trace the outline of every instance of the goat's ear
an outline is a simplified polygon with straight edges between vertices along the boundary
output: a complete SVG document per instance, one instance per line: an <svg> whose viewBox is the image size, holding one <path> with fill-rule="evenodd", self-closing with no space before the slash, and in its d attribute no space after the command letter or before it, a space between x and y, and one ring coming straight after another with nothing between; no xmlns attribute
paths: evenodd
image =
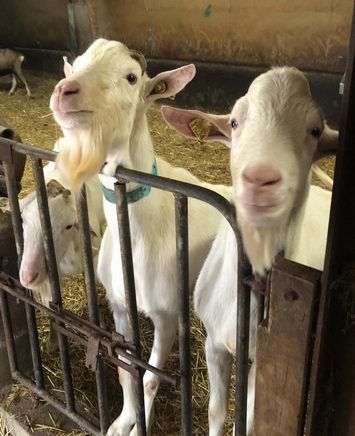
<svg viewBox="0 0 355 436"><path fill-rule="evenodd" d="M64 67L63 66L65 77L68 78L72 75L72 66L68 61L67 57L63 55Z"/></svg>
<svg viewBox="0 0 355 436"><path fill-rule="evenodd" d="M167 123L178 132L189 138L202 141L217 141L225 143L226 145L230 147L231 139L231 128L229 122L230 115L217 115L206 113L196 110L191 110L179 109L168 106L162 106L161 110L163 117Z"/></svg>
<svg viewBox="0 0 355 436"><path fill-rule="evenodd" d="M326 124L324 130L319 140L318 146L314 157L314 161L315 161L327 156L336 154L338 143L339 131L332 129Z"/></svg>
<svg viewBox="0 0 355 436"><path fill-rule="evenodd" d="M146 101L150 102L154 101L158 99L172 97L183 89L194 77L196 73L196 69L194 65L190 64L170 71L163 72L159 74L153 78L149 79L146 83L144 91L144 96Z"/></svg>
<svg viewBox="0 0 355 436"><path fill-rule="evenodd" d="M51 179L47 184L47 189L48 197L53 198L57 197L57 196L62 194L64 198L67 198L71 195L71 191L67 189L56 180L55 179Z"/></svg>

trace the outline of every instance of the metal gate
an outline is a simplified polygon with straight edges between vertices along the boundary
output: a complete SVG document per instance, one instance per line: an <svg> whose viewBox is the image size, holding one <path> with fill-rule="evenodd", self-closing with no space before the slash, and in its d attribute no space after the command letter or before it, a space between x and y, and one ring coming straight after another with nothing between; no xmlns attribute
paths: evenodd
<svg viewBox="0 0 355 436"><path fill-rule="evenodd" d="M221 213L233 228L238 245L239 262L238 269L237 350L238 362L236 370L236 408L235 419L237 436L246 436L246 412L248 365L250 295L249 265L244 256L240 237L237 230L234 207L220 195L207 189L186 183L122 168L117 169L115 186L117 215L126 301L130 324L133 331L133 342L129 342L119 333L107 331L100 327L93 259L91 245L85 187L77 198L77 203L89 316L88 321L63 308L60 284L55 255L42 162L44 160L54 161L57 153L5 139L0 139L0 159L3 163L19 262L20 264L23 248L22 223L17 193L12 156L14 151L27 155L31 160L44 239L45 254L52 294L52 300L49 309L33 300L29 292L15 279L0 271L0 302L12 378L30 389L80 426L93 434L105 434L109 425L109 419L103 359L129 371L135 379L136 394L138 399L137 424L140 435L146 435L144 406L143 371L147 369L174 386L180 384L182 408L181 413L181 435L192 435L192 392L190 346L188 233L188 198L194 198L210 204ZM174 377L150 365L142 359L140 334L136 299L126 187L126 182L134 182L171 192L175 199L177 271L178 283L178 310L180 377ZM51 394L46 387L42 364L35 314L36 309L44 312L52 319L57 335L64 381L65 402L61 401ZM67 337L86 347L86 366L95 372L99 416L98 420L91 420L77 412L68 348ZM29 332L33 370L33 377L29 377L19 371L17 356L7 298L8 294L24 302ZM126 359L121 361L117 356Z"/></svg>

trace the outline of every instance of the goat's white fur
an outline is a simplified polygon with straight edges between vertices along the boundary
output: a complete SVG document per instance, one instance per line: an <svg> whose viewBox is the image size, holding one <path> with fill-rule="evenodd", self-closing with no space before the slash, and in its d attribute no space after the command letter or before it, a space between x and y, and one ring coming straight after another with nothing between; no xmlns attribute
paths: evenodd
<svg viewBox="0 0 355 436"><path fill-rule="evenodd" d="M169 124L187 136L193 136L188 126L191 118L200 118L210 121L213 127L210 135L215 141L221 134L224 143L232 143L231 168L234 186L234 198L243 240L247 245L247 252L255 270L262 274L271 266L278 252L283 249L287 258L320 270L323 266L331 199L331 192L310 184L310 169L315 153L322 156L322 144L326 154L336 147L337 134L326 126L320 141L316 141L308 135L315 126L322 128L323 120L313 101L301 73L289 68L278 68L258 77L249 89L248 94L237 102L230 117L215 116L197 111L186 111L163 107L163 114ZM209 436L220 436L224 434L224 425L228 408L228 395L232 357L235 353L238 251L234 233L227 222L223 222L197 281L194 296L195 309L207 330L206 353L211 390L209 406ZM288 188L291 198L283 215L265 216L258 220L253 215L249 221L247 213L240 217L239 212L243 208L242 197L239 192L240 174L247 165L262 161L270 162L282 172L283 182ZM248 390L248 412L247 427L248 435L252 435L255 388L255 364L257 313L256 296L251 294L250 357L253 362L249 375ZM226 119L238 119L239 125L232 135Z"/></svg>
<svg viewBox="0 0 355 436"><path fill-rule="evenodd" d="M59 276L63 277L82 272L83 268L81 249L77 219L75 196L71 194L67 195L60 194L53 198L49 196L48 201L53 237ZM35 191L20 200L20 207L23 221L24 235L24 250L20 270L20 279L25 268L36 271L39 275L38 279L32 288L34 297L48 308L51 297L51 289L44 259L43 236ZM90 228L92 232L92 240L94 251L94 260L96 267L98 255L98 249L102 236L105 224L105 220L103 208L102 194L98 177L94 175L86 184ZM46 182L56 181L64 188L69 188L68 183L63 177L60 171L56 168L54 163L50 162L43 169ZM71 225L70 229L65 228Z"/></svg>
<svg viewBox="0 0 355 436"><path fill-rule="evenodd" d="M128 49L121 43L103 40L97 40L86 53L74 62L70 79L79 82L81 95L71 101L72 107L89 108L94 112L83 121L57 111L67 109L71 103L59 103L60 87L68 83L69 78L59 83L52 97L51 106L64 134L63 142L70 146L59 158L60 167L69 166L75 170L70 162L73 150L78 157L83 170L80 174L74 174L74 184L78 184L106 161L100 180L108 188L113 189L116 179L112 177L118 165L150 173L154 157L154 153L146 116L147 106L155 99L177 93L193 78L195 71L192 65L168 72L162 73L152 79L142 72L139 64L131 58ZM153 189L148 197L129 205L129 212L138 309L152 319L155 328L154 341L149 363L159 368L163 367L176 336L177 326L177 293L174 201L171 193ZM116 211L115 205L104 200L104 208L108 227L104 235L99 255L98 275L106 289L113 312L116 329L128 339L132 338L128 322L122 275ZM194 282L210 247L220 220L219 213L210 206L196 200L190 200L189 209L190 283ZM136 434L136 403L131 376L125 370L118 370L124 395L124 404L121 414L111 426L107 435L124 436ZM211 188L209 184L203 184L186 170L174 167L157 157L158 175L177 179ZM147 426L151 425L152 408L159 384L159 378L146 371L144 379L145 407ZM154 94L154 85L163 79L167 86L166 92L160 95ZM232 189L222 186L212 187L229 198ZM131 86L126 79L128 73L134 73L138 81ZM83 150L79 137L88 139L87 148ZM91 148L100 148L99 152L92 154ZM136 185L128 183L127 190L133 189ZM94 141L90 141L90 135L94 136Z"/></svg>

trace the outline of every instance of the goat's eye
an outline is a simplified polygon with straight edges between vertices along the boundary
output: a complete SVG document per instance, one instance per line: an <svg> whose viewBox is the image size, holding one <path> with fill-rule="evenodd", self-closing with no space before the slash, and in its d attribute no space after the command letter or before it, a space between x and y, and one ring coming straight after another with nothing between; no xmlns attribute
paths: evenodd
<svg viewBox="0 0 355 436"><path fill-rule="evenodd" d="M65 230L69 230L74 226L72 225L67 225L65 228Z"/></svg>
<svg viewBox="0 0 355 436"><path fill-rule="evenodd" d="M320 128L317 127L315 128L311 131L312 136L316 137L314 138L318 138L320 137L322 132Z"/></svg>
<svg viewBox="0 0 355 436"><path fill-rule="evenodd" d="M236 129L238 125L238 123L236 119L232 119L230 124L231 124L232 129Z"/></svg>
<svg viewBox="0 0 355 436"><path fill-rule="evenodd" d="M137 76L131 73L127 75L126 78L128 82L132 85L136 83L137 81Z"/></svg>

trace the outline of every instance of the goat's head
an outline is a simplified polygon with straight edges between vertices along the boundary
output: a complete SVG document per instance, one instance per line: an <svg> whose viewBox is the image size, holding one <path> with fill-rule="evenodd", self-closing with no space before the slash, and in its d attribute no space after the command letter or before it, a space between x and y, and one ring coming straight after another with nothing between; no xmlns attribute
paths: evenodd
<svg viewBox="0 0 355 436"><path fill-rule="evenodd" d="M34 191L20 202L23 227L24 249L20 269L20 280L23 286L31 289L35 288L46 280L48 276L45 260L43 236L38 206ZM47 185L48 201L57 264L59 265L66 253L71 242L77 245L80 254L79 237L75 204L71 191L64 188L60 183L55 180L50 180Z"/></svg>
<svg viewBox="0 0 355 436"><path fill-rule="evenodd" d="M225 142L231 147L231 157L230 162L234 191L233 199L237 209L239 224L247 223L257 230L264 229L278 229L281 236L292 216L303 203L307 195L310 182L310 170L312 162L335 149L337 141L337 133L326 126L322 112L311 96L308 83L302 72L290 66L272 69L256 78L252 83L246 95L237 100L230 115L218 116L195 111L187 111L166 107L162 108L163 116L169 124L181 133L192 138L196 137L192 127L196 120L202 119L210 123L207 139Z"/></svg>
<svg viewBox="0 0 355 436"><path fill-rule="evenodd" d="M146 109L149 103L157 99L171 96L182 90L195 74L195 66L189 65L162 73L150 79L145 72L146 62L143 55L128 48L120 42L97 39L86 52L75 60L72 66L64 59L64 70L66 77L57 84L51 97L50 106L57 122L62 128L64 135L58 160L58 165L68 177L75 188L93 174L97 172L110 156L110 152L119 150L123 157L129 155L129 144L137 115Z"/></svg>

